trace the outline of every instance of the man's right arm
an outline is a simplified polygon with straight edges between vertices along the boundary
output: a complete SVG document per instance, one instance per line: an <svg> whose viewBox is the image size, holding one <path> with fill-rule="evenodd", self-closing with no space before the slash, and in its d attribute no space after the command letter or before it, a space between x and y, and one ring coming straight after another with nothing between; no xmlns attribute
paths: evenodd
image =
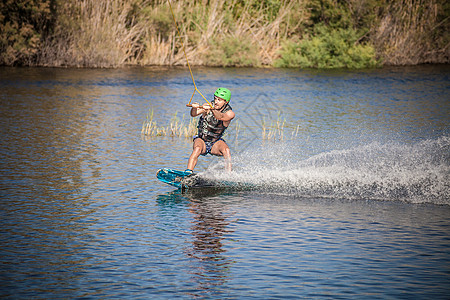
<svg viewBox="0 0 450 300"><path fill-rule="evenodd" d="M198 103L193 103L192 106L190 113L191 117L195 117L199 115L200 114L202 113L198 111L202 109L199 109L199 107L200 107Z"/></svg>
<svg viewBox="0 0 450 300"><path fill-rule="evenodd" d="M205 104L202 106L201 106L197 103L193 103L192 106L191 111L190 113L191 117L195 117L206 112L209 107Z"/></svg>

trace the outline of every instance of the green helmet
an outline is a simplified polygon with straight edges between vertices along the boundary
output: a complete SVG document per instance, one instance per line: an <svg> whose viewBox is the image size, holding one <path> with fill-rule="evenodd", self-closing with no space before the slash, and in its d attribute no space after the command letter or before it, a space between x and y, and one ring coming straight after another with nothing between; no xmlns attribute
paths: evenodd
<svg viewBox="0 0 450 300"><path fill-rule="evenodd" d="M231 98L231 93L229 89L225 88L219 88L215 91L214 96L216 96L223 99L227 102L229 102Z"/></svg>

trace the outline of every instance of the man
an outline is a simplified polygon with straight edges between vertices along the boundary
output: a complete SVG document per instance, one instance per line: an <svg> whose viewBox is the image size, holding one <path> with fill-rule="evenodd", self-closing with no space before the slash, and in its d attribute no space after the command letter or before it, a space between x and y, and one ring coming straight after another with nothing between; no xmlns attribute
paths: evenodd
<svg viewBox="0 0 450 300"><path fill-rule="evenodd" d="M225 169L231 172L231 156L229 148L222 136L232 120L235 116L229 103L231 96L230 90L223 88L218 88L214 94L214 101L211 103L213 107L208 104L201 106L197 103L193 103L190 114L192 118L201 115L198 125L198 134L193 139L193 150L188 161L188 164L185 173L192 174L200 155L205 155L210 154L218 156L223 156L225 160Z"/></svg>

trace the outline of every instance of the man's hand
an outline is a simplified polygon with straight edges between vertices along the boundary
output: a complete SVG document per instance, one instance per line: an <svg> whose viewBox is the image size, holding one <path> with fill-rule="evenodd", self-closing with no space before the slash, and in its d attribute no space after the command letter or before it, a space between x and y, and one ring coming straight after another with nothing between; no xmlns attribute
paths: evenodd
<svg viewBox="0 0 450 300"><path fill-rule="evenodd" d="M199 108L200 107L199 103L196 102L192 104L191 107L194 108Z"/></svg>
<svg viewBox="0 0 450 300"><path fill-rule="evenodd" d="M211 106L209 104L205 103L206 104L203 104L202 108L207 111L211 109Z"/></svg>

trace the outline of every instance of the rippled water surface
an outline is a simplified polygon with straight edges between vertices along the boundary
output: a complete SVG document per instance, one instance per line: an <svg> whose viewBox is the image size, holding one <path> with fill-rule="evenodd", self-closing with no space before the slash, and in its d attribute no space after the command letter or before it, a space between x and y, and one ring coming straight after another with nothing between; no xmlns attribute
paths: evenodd
<svg viewBox="0 0 450 300"><path fill-rule="evenodd" d="M0 155L0 297L7 299L92 298L115 299L170 299L174 298L241 299L329 298L334 299L448 299L450 290L450 67L444 65L360 71L313 71L258 69L194 69L195 82L204 95L210 97L218 86L229 87L233 93L231 103L236 115L226 137L233 154L233 173L224 173L222 159L214 157L201 157L196 170L212 180L234 182L234 186L224 189L181 192L158 181L154 174L161 167L185 169L192 145L190 138L165 136L150 137L141 135L141 128L150 109L159 127L168 126L175 118L187 124L189 111L185 106L194 91L187 69L137 68L110 70L80 69L0 68Z"/></svg>

